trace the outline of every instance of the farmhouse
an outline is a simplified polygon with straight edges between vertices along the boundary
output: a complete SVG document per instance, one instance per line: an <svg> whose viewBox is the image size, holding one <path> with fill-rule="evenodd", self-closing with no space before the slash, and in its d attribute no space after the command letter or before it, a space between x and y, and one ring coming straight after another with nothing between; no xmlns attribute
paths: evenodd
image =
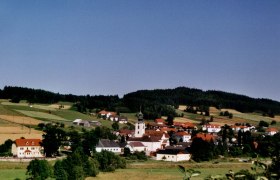
<svg viewBox="0 0 280 180"><path fill-rule="evenodd" d="M272 136L276 134L277 132L278 134L278 129L276 128L267 128L266 130L266 134L270 136Z"/></svg>
<svg viewBox="0 0 280 180"><path fill-rule="evenodd" d="M173 139L174 137L177 141L178 142L190 142L191 140L191 134L188 133L184 131L180 131L182 132L177 132L173 134Z"/></svg>
<svg viewBox="0 0 280 180"><path fill-rule="evenodd" d="M162 125L164 124L164 120L160 118L157 119L156 118L154 122L157 124Z"/></svg>
<svg viewBox="0 0 280 180"><path fill-rule="evenodd" d="M86 127L90 127L91 125L89 121L80 119L77 119L73 121L73 124L79 126Z"/></svg>
<svg viewBox="0 0 280 180"><path fill-rule="evenodd" d="M104 118L105 119L109 119L111 115L112 117L113 115L113 117L117 115L117 113L115 112L111 112L103 110L98 113L99 116Z"/></svg>
<svg viewBox="0 0 280 180"><path fill-rule="evenodd" d="M210 124L205 124L207 125L203 125L202 128L203 131L206 131L210 133L216 133L221 131L221 126L220 125Z"/></svg>
<svg viewBox="0 0 280 180"><path fill-rule="evenodd" d="M40 146L41 140L39 139L16 139L14 144L12 146L12 153L14 157L23 158L34 158L43 157L42 152L41 154L42 150L41 144Z"/></svg>
<svg viewBox="0 0 280 180"><path fill-rule="evenodd" d="M96 147L96 152L101 152L103 150L109 151L114 153L119 154L121 153L121 148L115 141L107 139L100 139Z"/></svg>
<svg viewBox="0 0 280 180"><path fill-rule="evenodd" d="M156 152L156 160L170 161L174 162L185 161L189 161L191 157L190 153L189 152L185 150L175 149L163 149L165 150L160 150Z"/></svg>

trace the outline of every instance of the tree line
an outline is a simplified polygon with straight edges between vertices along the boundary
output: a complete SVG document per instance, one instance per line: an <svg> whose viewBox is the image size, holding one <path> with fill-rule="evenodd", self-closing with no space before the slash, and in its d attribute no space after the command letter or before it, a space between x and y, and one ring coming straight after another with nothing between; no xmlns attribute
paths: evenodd
<svg viewBox="0 0 280 180"><path fill-rule="evenodd" d="M34 89L21 87L5 86L3 90L0 90L0 98L9 99L14 102L18 102L21 100L26 100L30 103L57 103L60 101L74 102L74 109L80 112L86 112L88 111L105 109L110 111L125 112L138 112L140 107L146 119L154 119L161 116L169 116L167 115L178 116L174 110L180 105L186 105L196 107L202 107L200 106L208 107L213 106L219 109L224 108L236 109L241 112L258 112L266 116L275 117L273 116L280 113L280 102L268 99L258 98L253 98L243 95L213 90L204 91L199 89L184 87L180 87L173 89L140 90L126 94L121 99L116 95L111 95L107 96L101 95L95 96L87 95L79 96L71 94L60 94L38 89Z"/></svg>

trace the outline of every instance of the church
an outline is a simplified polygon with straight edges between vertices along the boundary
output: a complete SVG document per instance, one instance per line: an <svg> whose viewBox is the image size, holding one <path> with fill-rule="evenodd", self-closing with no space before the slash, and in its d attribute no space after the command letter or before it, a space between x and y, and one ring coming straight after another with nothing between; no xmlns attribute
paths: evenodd
<svg viewBox="0 0 280 180"><path fill-rule="evenodd" d="M146 154L149 155L157 151L157 150L164 149L165 147L170 145L169 140L169 135L165 133L156 131L150 132L152 131L146 132L145 129L146 128L142 112L140 111L138 114L138 120L135 124L135 132L133 137L128 138L127 142L128 144L132 142L141 142L146 148Z"/></svg>

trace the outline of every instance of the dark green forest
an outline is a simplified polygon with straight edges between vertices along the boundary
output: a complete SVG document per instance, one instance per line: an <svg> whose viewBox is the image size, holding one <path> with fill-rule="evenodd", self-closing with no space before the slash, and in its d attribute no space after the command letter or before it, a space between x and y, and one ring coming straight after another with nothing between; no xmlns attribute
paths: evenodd
<svg viewBox="0 0 280 180"><path fill-rule="evenodd" d="M103 109L121 112L138 112L140 107L147 119L151 119L165 115L177 116L174 109L180 105L197 106L202 106L206 107L213 106L219 108L228 108L235 109L241 112L258 112L272 117L276 114L280 114L280 102L268 99L258 98L253 98L243 95L213 90L204 91L199 89L183 87L179 87L174 89L140 90L138 91L129 93L120 98L116 95L105 96L101 95L87 95L79 96L71 94L63 94L55 93L39 89L35 89L22 87L5 86L0 92L0 98L5 99L11 99L12 102L18 102L21 100L26 100L30 103L55 103L62 101L73 102L75 109L81 112L85 112L89 110L98 109Z"/></svg>

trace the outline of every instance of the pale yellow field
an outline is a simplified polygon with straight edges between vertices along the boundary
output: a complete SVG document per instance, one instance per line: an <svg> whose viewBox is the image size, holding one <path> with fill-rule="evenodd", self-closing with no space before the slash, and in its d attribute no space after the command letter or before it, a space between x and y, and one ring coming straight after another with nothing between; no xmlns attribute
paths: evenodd
<svg viewBox="0 0 280 180"><path fill-rule="evenodd" d="M210 113L210 115L215 115L220 113L220 110L214 107L210 107L209 109Z"/></svg>
<svg viewBox="0 0 280 180"><path fill-rule="evenodd" d="M242 113L236 110L232 109L221 109L221 111L224 111L222 112L227 111L230 113L235 114L242 114Z"/></svg>
<svg viewBox="0 0 280 180"><path fill-rule="evenodd" d="M60 104L53 104L51 105L47 106L52 108L56 109L59 109ZM69 105L62 105L65 106L61 109L69 109L72 107Z"/></svg>
<svg viewBox="0 0 280 180"><path fill-rule="evenodd" d="M179 108L178 109L182 111L184 111L185 110L187 106L185 105L179 105Z"/></svg>
<svg viewBox="0 0 280 180"><path fill-rule="evenodd" d="M0 119L1 119L11 122L19 124L32 125L39 125L37 124L44 122L30 117L21 116L5 115L0 115Z"/></svg>
<svg viewBox="0 0 280 180"><path fill-rule="evenodd" d="M42 136L43 132L35 130L31 128L28 128L24 126L17 125L11 124L10 126L0 127L0 144L2 144L8 139L14 140L22 137L27 138L35 138L42 139Z"/></svg>
<svg viewBox="0 0 280 180"><path fill-rule="evenodd" d="M184 117L175 117L174 120L174 122L185 122L196 123L198 122Z"/></svg>

